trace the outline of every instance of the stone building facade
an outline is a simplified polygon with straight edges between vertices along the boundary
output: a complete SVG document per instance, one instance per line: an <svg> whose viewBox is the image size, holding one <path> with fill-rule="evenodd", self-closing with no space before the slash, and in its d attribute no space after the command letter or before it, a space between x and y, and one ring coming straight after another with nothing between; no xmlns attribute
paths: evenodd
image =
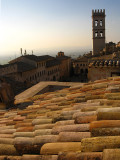
<svg viewBox="0 0 120 160"><path fill-rule="evenodd" d="M92 13L93 32L93 57L89 60L88 75L88 79L89 81L93 81L101 79L104 79L110 77L116 76L120 76L120 54L119 41L117 45L115 43L111 42L105 44L105 10L93 10Z"/></svg>
<svg viewBox="0 0 120 160"><path fill-rule="evenodd" d="M99 80L100 79L104 79L110 77L116 76L120 76L120 42L119 42L116 44L112 42L106 43L105 45L105 10L92 10L92 25L93 43L93 51L91 56L91 54L87 54L81 57L82 58L76 58L78 59L74 60L73 65L74 75L77 75L79 80L82 82Z"/></svg>
<svg viewBox="0 0 120 160"><path fill-rule="evenodd" d="M5 65L4 64L1 68L0 66L0 76L6 76L11 78L15 80L16 81L35 84L41 81L59 81L62 74L62 78L70 75L70 69L68 63L70 64L71 60L71 58L63 55L62 54L60 59L59 56L57 58L49 56L50 55L41 56L29 55L25 55L20 57L19 57L9 62L9 64ZM64 72L63 70L64 67Z"/></svg>
<svg viewBox="0 0 120 160"><path fill-rule="evenodd" d="M56 56L56 60L59 61L60 65L59 66L59 70L60 76L59 74L60 78L60 81L65 81L70 77L71 67L72 67L71 64L71 58L67 56L64 55L64 52L58 52L58 55Z"/></svg>
<svg viewBox="0 0 120 160"><path fill-rule="evenodd" d="M87 77L88 73L88 58L84 57L80 58L79 58L73 61L73 65L74 75L79 77L79 81L83 82L87 82L88 80L88 75Z"/></svg>
<svg viewBox="0 0 120 160"><path fill-rule="evenodd" d="M104 47L105 49L105 10L92 10L92 26L93 42L93 55L99 54L99 52L103 50Z"/></svg>
<svg viewBox="0 0 120 160"><path fill-rule="evenodd" d="M102 59L104 60L100 59L102 60L97 60L90 62L89 67L88 75L88 79L89 81L93 81L103 79L105 79L109 77L120 76L120 59L112 59L108 60Z"/></svg>

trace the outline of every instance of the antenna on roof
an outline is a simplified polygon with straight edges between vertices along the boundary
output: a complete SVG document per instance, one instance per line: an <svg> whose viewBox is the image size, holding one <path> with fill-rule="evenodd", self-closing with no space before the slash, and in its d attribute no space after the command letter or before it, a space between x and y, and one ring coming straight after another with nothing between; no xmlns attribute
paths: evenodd
<svg viewBox="0 0 120 160"><path fill-rule="evenodd" d="M22 57L22 48L20 48L21 55Z"/></svg>
<svg viewBox="0 0 120 160"><path fill-rule="evenodd" d="M33 54L33 49L32 51L32 56Z"/></svg>

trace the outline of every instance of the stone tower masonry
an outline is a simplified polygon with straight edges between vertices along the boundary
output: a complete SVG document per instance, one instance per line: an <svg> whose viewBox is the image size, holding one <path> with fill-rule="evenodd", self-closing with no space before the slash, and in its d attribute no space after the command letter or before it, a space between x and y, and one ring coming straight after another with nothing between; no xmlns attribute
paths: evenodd
<svg viewBox="0 0 120 160"><path fill-rule="evenodd" d="M92 55L96 55L99 54L100 51L103 50L104 46L105 48L105 8L104 10L100 9L102 10L92 10L92 26L93 42L93 50Z"/></svg>

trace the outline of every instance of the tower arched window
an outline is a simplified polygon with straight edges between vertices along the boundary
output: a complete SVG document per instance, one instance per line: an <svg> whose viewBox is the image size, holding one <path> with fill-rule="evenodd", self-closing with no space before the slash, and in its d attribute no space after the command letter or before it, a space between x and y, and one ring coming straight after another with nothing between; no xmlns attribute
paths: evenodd
<svg viewBox="0 0 120 160"><path fill-rule="evenodd" d="M97 28L98 24L98 20L95 20L95 25Z"/></svg>
<svg viewBox="0 0 120 160"><path fill-rule="evenodd" d="M103 37L103 33L104 32L100 31L100 37Z"/></svg>
<svg viewBox="0 0 120 160"><path fill-rule="evenodd" d="M100 26L103 26L103 22L104 21L100 20Z"/></svg>
<svg viewBox="0 0 120 160"><path fill-rule="evenodd" d="M98 32L95 32L95 37L98 37Z"/></svg>

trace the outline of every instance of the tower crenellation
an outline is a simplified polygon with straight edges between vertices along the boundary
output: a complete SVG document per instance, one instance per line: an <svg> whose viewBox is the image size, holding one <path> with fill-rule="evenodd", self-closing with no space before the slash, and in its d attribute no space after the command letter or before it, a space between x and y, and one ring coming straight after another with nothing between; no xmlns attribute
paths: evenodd
<svg viewBox="0 0 120 160"><path fill-rule="evenodd" d="M100 15L105 15L105 9L94 9L96 10L92 10L92 16L98 16L96 15L100 16L98 15L102 16Z"/></svg>

